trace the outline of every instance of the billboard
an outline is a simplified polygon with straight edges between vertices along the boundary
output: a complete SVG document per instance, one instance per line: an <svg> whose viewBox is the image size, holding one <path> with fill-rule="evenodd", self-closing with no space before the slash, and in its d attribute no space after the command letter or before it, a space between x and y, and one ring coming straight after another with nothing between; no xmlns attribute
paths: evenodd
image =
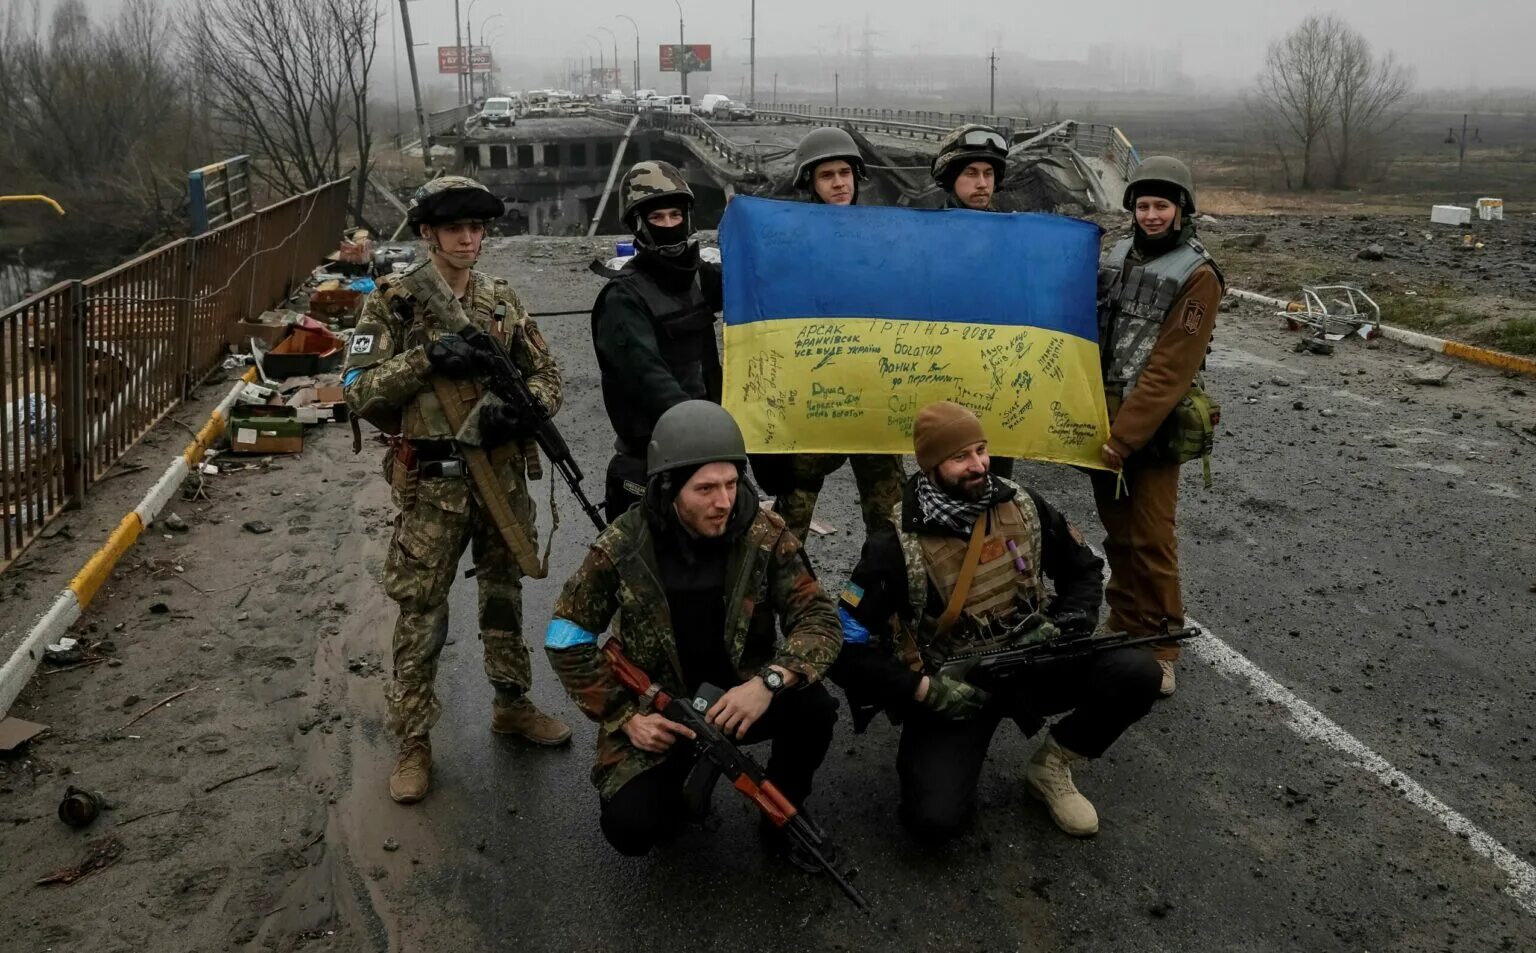
<svg viewBox="0 0 1536 953"><path fill-rule="evenodd" d="M459 46L438 47L438 65L440 74L488 73L493 71L491 52L488 46L463 47ZM467 69L464 62L464 53L467 49L470 55L470 62Z"/></svg>
<svg viewBox="0 0 1536 953"><path fill-rule="evenodd" d="M711 71L712 47L708 44L691 44L687 45L661 45L660 50L660 70L664 72L683 72L687 73Z"/></svg>
<svg viewBox="0 0 1536 953"><path fill-rule="evenodd" d="M622 70L618 68L601 68L595 67L590 69L588 78L591 84L604 89L612 89L620 87L622 80Z"/></svg>

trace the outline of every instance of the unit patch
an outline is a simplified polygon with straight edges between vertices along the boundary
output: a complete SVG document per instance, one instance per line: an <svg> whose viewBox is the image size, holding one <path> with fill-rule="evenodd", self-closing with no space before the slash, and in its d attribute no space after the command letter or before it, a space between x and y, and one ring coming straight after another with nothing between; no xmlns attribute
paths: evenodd
<svg viewBox="0 0 1536 953"><path fill-rule="evenodd" d="M1182 326L1186 333L1191 335L1196 334L1204 321L1206 308L1203 303L1195 300L1191 300L1186 303L1182 317Z"/></svg>
<svg viewBox="0 0 1536 953"><path fill-rule="evenodd" d="M372 351L375 339L375 335L369 334L359 334L353 336L351 343L350 350L350 354L366 354Z"/></svg>

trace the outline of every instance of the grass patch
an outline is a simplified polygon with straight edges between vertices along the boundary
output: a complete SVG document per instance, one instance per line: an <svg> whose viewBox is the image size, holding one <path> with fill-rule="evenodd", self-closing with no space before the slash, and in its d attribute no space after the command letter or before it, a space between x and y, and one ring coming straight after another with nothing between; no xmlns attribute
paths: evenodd
<svg viewBox="0 0 1536 953"><path fill-rule="evenodd" d="M1376 297L1384 323L1391 325L1427 333L1468 326L1480 320L1482 316L1466 310L1449 297L1449 289L1437 288L1415 295L1394 294Z"/></svg>
<svg viewBox="0 0 1536 953"><path fill-rule="evenodd" d="M1512 318L1499 327L1479 336L1482 340L1480 342L1498 350L1525 356L1536 356L1536 319L1528 318Z"/></svg>

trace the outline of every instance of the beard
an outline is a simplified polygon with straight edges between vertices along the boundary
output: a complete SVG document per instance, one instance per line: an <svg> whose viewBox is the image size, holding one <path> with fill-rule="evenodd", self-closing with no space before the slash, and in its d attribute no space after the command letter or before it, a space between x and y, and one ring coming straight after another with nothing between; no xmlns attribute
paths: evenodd
<svg viewBox="0 0 1536 953"><path fill-rule="evenodd" d="M970 502L979 502L985 498L990 488L989 472L984 470L978 475L968 475L957 481L952 482L936 472L934 474L934 483L947 495L955 499Z"/></svg>

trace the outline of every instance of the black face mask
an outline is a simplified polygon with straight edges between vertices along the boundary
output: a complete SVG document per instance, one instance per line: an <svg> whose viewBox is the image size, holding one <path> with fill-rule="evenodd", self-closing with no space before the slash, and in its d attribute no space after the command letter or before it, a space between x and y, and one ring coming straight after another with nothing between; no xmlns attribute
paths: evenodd
<svg viewBox="0 0 1536 953"><path fill-rule="evenodd" d="M684 222L680 225L664 228L649 224L645 225L653 243L659 253L671 255L681 254L681 249L675 252L670 249L679 246L686 246L692 233L691 225L685 216Z"/></svg>

